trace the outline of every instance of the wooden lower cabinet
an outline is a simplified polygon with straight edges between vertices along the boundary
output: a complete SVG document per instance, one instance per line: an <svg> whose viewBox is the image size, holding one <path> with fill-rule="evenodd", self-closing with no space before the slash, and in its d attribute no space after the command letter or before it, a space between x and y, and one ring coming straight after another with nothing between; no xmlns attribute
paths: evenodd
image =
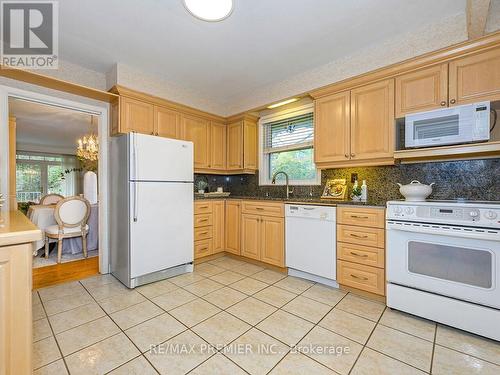
<svg viewBox="0 0 500 375"><path fill-rule="evenodd" d="M260 240L261 232L261 217L257 215L243 214L241 221L241 235L242 239L241 248L241 255L253 259L260 260L260 254L261 244Z"/></svg>
<svg viewBox="0 0 500 375"><path fill-rule="evenodd" d="M227 252L263 262L274 266L285 267L284 207L282 203L270 202L227 200L202 200L195 202L194 235L194 258L196 259L221 252Z"/></svg>
<svg viewBox="0 0 500 375"><path fill-rule="evenodd" d="M261 222L261 261L281 267L284 267L284 218L268 217L263 216Z"/></svg>
<svg viewBox="0 0 500 375"><path fill-rule="evenodd" d="M240 255L241 251L241 202L237 201L227 200L225 207L225 251L238 255Z"/></svg>
<svg viewBox="0 0 500 375"><path fill-rule="evenodd" d="M280 217L243 213L241 222L242 230L241 255L249 258L254 259L273 265L280 267L284 267L285 262L284 241L284 217Z"/></svg>
<svg viewBox="0 0 500 375"><path fill-rule="evenodd" d="M385 219L385 210L380 208L352 207L337 207L337 280L340 285L350 287L362 292L366 292L380 296L385 296Z"/></svg>
<svg viewBox="0 0 500 375"><path fill-rule="evenodd" d="M225 250L225 201L219 201L213 202L212 214L213 216L213 226L212 249L213 253L217 253L221 252Z"/></svg>
<svg viewBox="0 0 500 375"><path fill-rule="evenodd" d="M31 293L32 287L32 247L30 243L0 247L0 323L2 327L0 331L0 374L32 374L32 297Z"/></svg>

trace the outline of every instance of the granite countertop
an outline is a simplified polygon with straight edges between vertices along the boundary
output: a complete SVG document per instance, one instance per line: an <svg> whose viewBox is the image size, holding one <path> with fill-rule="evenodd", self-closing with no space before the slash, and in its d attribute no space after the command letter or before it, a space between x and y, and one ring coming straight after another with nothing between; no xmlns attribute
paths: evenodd
<svg viewBox="0 0 500 375"><path fill-rule="evenodd" d="M11 211L0 214L0 246L5 246L33 242L42 239L42 233L39 228L34 225L24 214L19 211Z"/></svg>
<svg viewBox="0 0 500 375"><path fill-rule="evenodd" d="M329 206L354 205L362 206L367 207L376 207L383 208L387 205L385 201L369 200L365 202L356 202L348 200L343 201L339 201L330 199L324 199L316 197L292 197L288 198L277 197L255 196L235 196L231 195L227 197L206 197L195 194L195 200L213 199L217 200L226 199L250 200L276 201L291 204L309 204Z"/></svg>

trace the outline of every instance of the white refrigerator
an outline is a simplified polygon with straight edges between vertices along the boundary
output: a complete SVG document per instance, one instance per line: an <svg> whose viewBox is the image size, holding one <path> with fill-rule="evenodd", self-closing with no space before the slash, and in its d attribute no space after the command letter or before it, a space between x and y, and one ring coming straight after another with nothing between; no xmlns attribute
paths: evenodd
<svg viewBox="0 0 500 375"><path fill-rule="evenodd" d="M111 138L110 145L110 232L111 273L130 288L187 272L193 272L193 252L193 144L189 142L133 133Z"/></svg>

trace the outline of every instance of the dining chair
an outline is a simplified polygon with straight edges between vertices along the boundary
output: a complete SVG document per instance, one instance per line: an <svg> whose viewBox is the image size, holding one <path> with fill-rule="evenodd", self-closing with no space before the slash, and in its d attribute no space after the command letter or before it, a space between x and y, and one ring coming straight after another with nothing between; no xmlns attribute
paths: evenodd
<svg viewBox="0 0 500 375"><path fill-rule="evenodd" d="M39 204L42 205L51 205L56 204L61 200L65 197L59 194L47 194L40 198Z"/></svg>
<svg viewBox="0 0 500 375"><path fill-rule="evenodd" d="M89 229L87 222L90 214L91 207L89 202L84 198L77 196L61 199L56 205L54 214L57 225L48 226L45 230L45 258L48 258L49 252L49 238L57 239L58 243L57 247L58 257L57 263L61 263L62 253L62 243L64 238L82 237L82 245L84 257L87 258L87 236Z"/></svg>

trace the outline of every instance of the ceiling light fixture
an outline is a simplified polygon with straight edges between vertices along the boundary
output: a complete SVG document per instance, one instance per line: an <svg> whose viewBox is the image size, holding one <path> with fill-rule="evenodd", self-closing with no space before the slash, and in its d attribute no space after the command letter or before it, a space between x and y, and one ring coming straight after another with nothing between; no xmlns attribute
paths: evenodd
<svg viewBox="0 0 500 375"><path fill-rule="evenodd" d="M233 10L233 0L183 0L184 5L187 10L195 17L201 20L210 22L214 22L221 21L225 19L230 16Z"/></svg>
<svg viewBox="0 0 500 375"><path fill-rule="evenodd" d="M299 100L299 98L291 98L268 106L268 107L266 108L271 109L278 107L295 102Z"/></svg>

